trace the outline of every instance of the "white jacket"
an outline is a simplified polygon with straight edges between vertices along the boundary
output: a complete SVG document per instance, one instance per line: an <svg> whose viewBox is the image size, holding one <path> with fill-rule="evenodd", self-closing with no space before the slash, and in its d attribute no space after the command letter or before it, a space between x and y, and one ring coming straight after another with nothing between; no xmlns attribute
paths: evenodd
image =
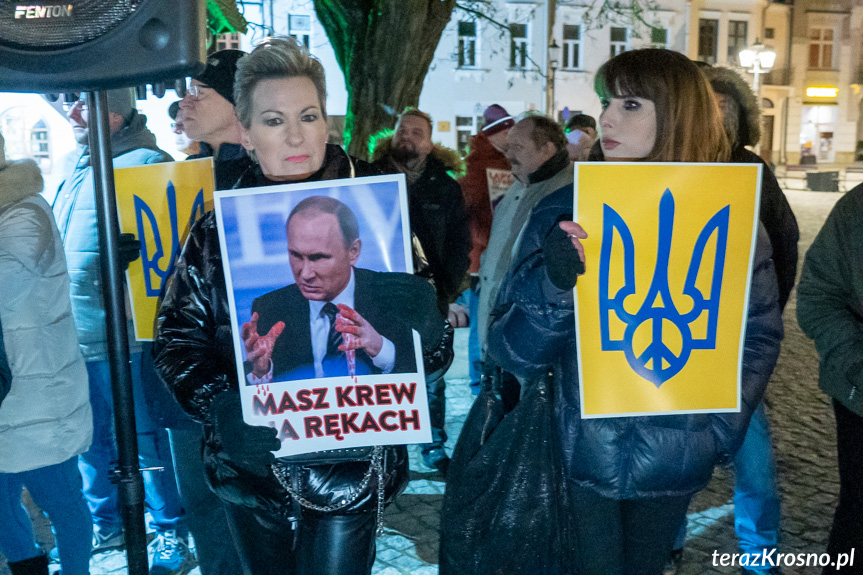
<svg viewBox="0 0 863 575"><path fill-rule="evenodd" d="M0 144L0 315L6 352L13 376L10 391L0 406L0 473L17 473L60 463L85 451L92 440L92 419L86 367L80 352L69 297L69 282L63 247L50 207L39 194L42 188L42 179L37 165L33 161L4 162Z"/></svg>

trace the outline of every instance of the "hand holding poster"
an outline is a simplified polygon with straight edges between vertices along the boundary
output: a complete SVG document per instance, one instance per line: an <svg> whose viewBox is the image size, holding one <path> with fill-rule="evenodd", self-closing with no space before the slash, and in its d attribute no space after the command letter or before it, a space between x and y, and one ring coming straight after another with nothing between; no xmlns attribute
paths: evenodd
<svg viewBox="0 0 863 575"><path fill-rule="evenodd" d="M278 430L282 445L277 457L333 449L430 441L430 432L420 339L412 326L410 290L406 288L412 266L404 176L396 175L217 192L215 204L233 328L234 349L245 421L252 425L272 425Z"/></svg>
<svg viewBox="0 0 863 575"><path fill-rule="evenodd" d="M121 232L134 234L141 246L141 257L130 264L127 272L136 339L151 342L158 298L164 283L171 274L172 267L194 221L211 209L214 186L212 158L196 160L154 164L115 170L114 174L120 227Z"/></svg>
<svg viewBox="0 0 863 575"><path fill-rule="evenodd" d="M736 412L740 410L740 379L752 260L757 236L761 165L743 165L614 163L610 164L576 164L574 217L590 235L584 244L587 272L578 279L576 290L576 322L582 418L708 412Z"/></svg>

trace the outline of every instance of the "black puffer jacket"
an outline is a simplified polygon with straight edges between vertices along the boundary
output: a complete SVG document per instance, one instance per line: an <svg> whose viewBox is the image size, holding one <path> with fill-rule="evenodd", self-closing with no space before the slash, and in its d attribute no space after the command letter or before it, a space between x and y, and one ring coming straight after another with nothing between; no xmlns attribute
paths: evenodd
<svg viewBox="0 0 863 575"><path fill-rule="evenodd" d="M234 504L259 508L287 517L295 517L295 507L272 472L266 477L255 476L234 463L222 448L221 439L211 419L210 407L215 397L224 393L239 394L231 330L231 322L215 217L214 212L208 212L192 227L159 311L154 353L157 370L184 410L204 426L205 447L204 460L210 485L220 498ZM348 462L331 465L305 466L302 471L301 490L308 499L321 506L331 506L344 499L351 499L369 468L368 462ZM413 285L413 307L427 310L426 314L417 314L413 327L419 331L425 349L435 348L443 336L443 320L437 311L434 289L426 280L406 275L405 280ZM350 158L339 147L328 145L323 167L305 181L327 180L378 174L370 165ZM404 446L384 447L384 478L386 502L390 502L406 485L408 478L407 450ZM377 479L373 476L355 503L338 513L346 514L369 511L376 505ZM236 187L243 188L277 184L263 176L255 165L240 177Z"/></svg>
<svg viewBox="0 0 863 575"><path fill-rule="evenodd" d="M679 415L621 418L582 419L580 413L578 371L572 290L558 290L548 279L542 252L543 241L560 219L572 219L573 192L565 190L550 195L536 206L528 223L515 262L503 284L491 320L488 340L491 359L505 370L528 378L553 371L557 425L563 448L563 461L568 477L608 498L626 499L693 494L709 482L715 464L730 461L742 442L752 413L761 399L779 353L783 330L777 299L777 290L766 232L760 227L751 281L742 373L742 404L740 413Z"/></svg>

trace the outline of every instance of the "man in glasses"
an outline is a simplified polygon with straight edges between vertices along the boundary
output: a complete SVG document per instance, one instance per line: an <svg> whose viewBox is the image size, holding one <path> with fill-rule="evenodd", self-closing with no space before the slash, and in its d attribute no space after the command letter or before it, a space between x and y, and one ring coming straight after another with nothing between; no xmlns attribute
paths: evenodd
<svg viewBox="0 0 863 575"><path fill-rule="evenodd" d="M210 157L214 158L216 190L231 189L242 174L252 163L245 150L240 144L240 126L234 110L233 87L237 63L246 53L239 50L221 50L209 56L204 70L192 79L185 96L179 104L183 119L185 133L192 139L200 142L201 150L199 154L193 155L187 159Z"/></svg>
<svg viewBox="0 0 863 575"><path fill-rule="evenodd" d="M80 456L79 465L83 479L83 490L94 522L93 551L97 552L124 545L124 538L116 488L111 481L111 465L117 458L114 442L110 365L108 360L106 323L102 292L94 178L88 138L89 107L84 99L70 101L66 114L79 145L78 158L55 198L53 209L63 243L70 275L72 308L81 350L88 372L94 427L93 443L88 451ZM156 534L153 563L150 573L161 575L185 573L194 567L187 545L187 531L183 509L174 476L170 449L166 430L155 422L144 400L144 389L156 376L142 359L142 348L131 327L129 345L141 467L163 467L165 471L144 471L145 494ZM114 169L170 161L172 157L158 147L154 135L146 126L146 118L136 111L133 91L129 88L107 91L108 118ZM139 241L128 233L120 237L120 260L125 266L138 257Z"/></svg>

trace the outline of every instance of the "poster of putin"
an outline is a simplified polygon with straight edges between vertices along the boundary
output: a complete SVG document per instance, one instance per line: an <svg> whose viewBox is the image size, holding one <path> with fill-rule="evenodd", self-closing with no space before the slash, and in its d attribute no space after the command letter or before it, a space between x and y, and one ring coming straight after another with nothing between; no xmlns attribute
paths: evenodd
<svg viewBox="0 0 863 575"><path fill-rule="evenodd" d="M413 268L406 188L403 174L280 185L216 192L214 199L232 320L232 333L245 422L276 427L282 444L278 457L334 449L431 441L420 335L413 329L412 307L402 283Z"/></svg>

